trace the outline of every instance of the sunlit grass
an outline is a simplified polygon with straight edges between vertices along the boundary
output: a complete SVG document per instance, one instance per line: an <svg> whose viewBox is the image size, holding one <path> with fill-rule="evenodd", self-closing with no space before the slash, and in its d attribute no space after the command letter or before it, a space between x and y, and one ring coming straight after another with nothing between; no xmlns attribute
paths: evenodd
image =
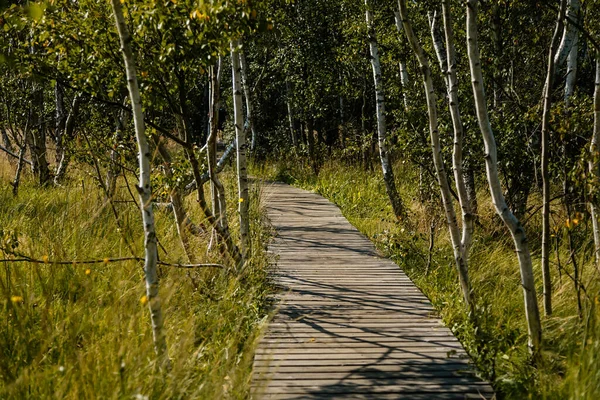
<svg viewBox="0 0 600 400"><path fill-rule="evenodd" d="M172 369L167 373L156 368L149 314L144 301L145 290L141 262L59 265L36 263L0 263L0 398L142 398L161 399L184 398L243 398L248 396L253 347L267 311L268 286L266 276L267 257L263 245L268 238L263 212L258 207L259 185L252 190L251 220L253 233L254 256L245 273L239 276L226 270L210 269L185 270L161 267L160 288ZM15 251L40 260L81 260L131 256L130 243L136 256L144 255L140 213L121 180L115 205L124 230L119 232L111 207L98 187L87 174L71 171L75 177L62 188L39 189L26 174L17 198L13 198L8 181L12 179L11 167L4 162L0 167L0 228L3 232L2 245L10 244L15 236L19 242ZM165 210L156 210L156 217L160 259L169 262L188 262L179 241L172 214ZM217 250L207 251L208 235L193 238L192 246L199 262L222 262ZM236 205L235 183L232 176L226 176L231 207ZM188 209L194 222L202 223L196 203L189 198ZM13 258L7 251L0 252L0 258ZM230 218L234 233L237 226L235 218Z"/></svg>

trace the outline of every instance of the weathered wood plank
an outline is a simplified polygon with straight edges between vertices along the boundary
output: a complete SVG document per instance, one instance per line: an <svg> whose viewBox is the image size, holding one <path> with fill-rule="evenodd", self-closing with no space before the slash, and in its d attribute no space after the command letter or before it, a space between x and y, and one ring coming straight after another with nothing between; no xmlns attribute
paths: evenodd
<svg viewBox="0 0 600 400"><path fill-rule="evenodd" d="M321 398L370 399L374 398L445 399L490 398L494 395L491 386L477 377L464 350L448 328L443 325L429 301L405 274L391 261L381 257L368 239L349 224L334 205L317 195L281 184L272 184L266 192L267 212L279 235L270 246L269 252L277 256L278 262L269 275L280 289L276 304L276 315L270 323L255 354L254 366L253 397L272 399L317 399Z"/></svg>

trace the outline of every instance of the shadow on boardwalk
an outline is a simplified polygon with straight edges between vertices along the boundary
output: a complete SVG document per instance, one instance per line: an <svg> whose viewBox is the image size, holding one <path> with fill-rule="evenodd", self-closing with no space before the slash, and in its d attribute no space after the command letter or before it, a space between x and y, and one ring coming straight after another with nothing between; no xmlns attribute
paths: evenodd
<svg viewBox="0 0 600 400"><path fill-rule="evenodd" d="M457 399L494 397L491 386L477 377L465 351L449 329L442 324L428 300L393 262L378 256L372 244L343 218L336 207L319 196L284 185L276 184L271 187L267 201L268 211L278 236L269 249L279 256L278 268L272 274L281 290L278 296L278 311L266 331L255 356L253 398L326 399L334 398L355 399Z"/></svg>

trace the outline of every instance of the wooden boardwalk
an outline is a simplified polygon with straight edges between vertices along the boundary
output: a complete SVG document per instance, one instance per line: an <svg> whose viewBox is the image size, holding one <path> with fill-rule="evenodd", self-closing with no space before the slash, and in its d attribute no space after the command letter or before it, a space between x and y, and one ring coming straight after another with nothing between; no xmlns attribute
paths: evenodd
<svg viewBox="0 0 600 400"><path fill-rule="evenodd" d="M266 190L266 202L269 216L278 233L269 250L280 256L273 276L281 287L277 312L260 343L254 360L253 399L327 399L331 398L366 399L462 399L493 398L493 391L489 384L476 377L464 349L448 328L444 326L428 300L395 263L378 255L372 243L355 229L341 214L337 207L322 197L284 184L273 183Z"/></svg>

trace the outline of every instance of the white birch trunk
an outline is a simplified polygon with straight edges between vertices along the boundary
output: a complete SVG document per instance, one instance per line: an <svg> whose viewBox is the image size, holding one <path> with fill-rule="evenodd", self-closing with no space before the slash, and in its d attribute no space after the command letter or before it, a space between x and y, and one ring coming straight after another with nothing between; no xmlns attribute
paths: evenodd
<svg viewBox="0 0 600 400"><path fill-rule="evenodd" d="M217 161L216 157L217 147L218 114L220 103L220 80L222 64L222 60L220 57L218 65L210 67L210 101L209 124L209 135L207 139L207 146L208 172L211 185L211 196L213 208L213 214L219 225L223 228L228 227L228 222L226 214L226 208L224 188L218 177L216 169Z"/></svg>
<svg viewBox="0 0 600 400"><path fill-rule="evenodd" d="M443 204L451 239L453 247L454 257L465 304L469 307L471 306L470 286L468 276L468 267L467 260L464 254L464 247L461 241L460 233L454 208L447 175L443 161L439 136L436 97L429 63L415 34L412 28L412 24L409 18L406 4L406 0L398 0L400 19L409 43L418 60L422 74L426 97L429 119L429 126L432 151L437 180L439 185Z"/></svg>
<svg viewBox="0 0 600 400"><path fill-rule="evenodd" d="M408 110L408 99L407 94L409 82L409 77L405 61L400 59L399 64L400 80L402 88L402 94L405 112ZM398 13L396 11L395 16L395 22L397 30L400 36L403 34L403 30L401 21Z"/></svg>
<svg viewBox="0 0 600 400"><path fill-rule="evenodd" d="M542 124L541 165L543 206L542 217L542 240L541 259L543 280L544 310L547 316L552 315L552 304L551 300L552 288L549 261L550 233L550 196L549 155L549 120L552 97L551 96L555 72L554 53L559 41L559 35L563 27L563 17L565 4L565 0L562 0L551 45L549 50L546 80L544 88L544 98Z"/></svg>
<svg viewBox="0 0 600 400"><path fill-rule="evenodd" d="M457 192L462 213L462 235L463 257L468 261L474 228L474 217L472 207L472 200L468 190L463 164L464 127L462 123L459 107L457 74L456 67L456 53L454 43L454 38L449 0L443 0L442 5L442 10L444 30L446 42L446 57L448 78L447 81L447 89L449 106L454 132L453 157L453 170Z"/></svg>
<svg viewBox="0 0 600 400"><path fill-rule="evenodd" d="M217 149L218 113L221 104L220 91L220 86L222 70L222 59L220 56L216 73L213 66L211 77L211 100L210 133L207 141L208 161L208 169L209 179L211 183L211 190L214 215L220 228L228 232L229 227L228 223L226 199L225 194L225 188L218 176L219 170L216 158Z"/></svg>
<svg viewBox="0 0 600 400"><path fill-rule="evenodd" d="M564 26L562 37L559 47L556 52L554 59L555 68L557 72L562 67L568 56L574 44L577 40L578 34L578 28L571 23L566 23ZM568 0L566 15L570 20L577 22L579 21L580 11L580 0Z"/></svg>
<svg viewBox="0 0 600 400"><path fill-rule="evenodd" d="M286 102L288 114L288 120L290 132L290 136L294 150L298 144L296 133L294 127L294 118L292 102L291 88L290 87L289 81L286 80Z"/></svg>
<svg viewBox="0 0 600 400"><path fill-rule="evenodd" d="M439 15L436 9L433 13L429 12L428 15L429 22L431 35L434 48L446 86L448 86L448 69L447 54L444 42L444 38L440 29L439 20Z"/></svg>
<svg viewBox="0 0 600 400"><path fill-rule="evenodd" d="M598 194L596 192L600 186L600 163L598 159L600 156L600 51L596 50L596 70L595 79L594 102L594 117L593 134L590 146L590 160L588 164L589 170L593 180L593 185L592 190L594 193L590 202L592 224L593 226L594 243L596 267L600 267L600 228L598 220L598 208L597 203Z"/></svg>
<svg viewBox="0 0 600 400"><path fill-rule="evenodd" d="M405 62L400 60L399 65L400 77L402 88L402 95L404 107L405 111L408 110L408 98L407 94L409 82L409 77Z"/></svg>
<svg viewBox="0 0 600 400"><path fill-rule="evenodd" d="M568 109L570 105L570 98L574 92L577 74L578 64L578 35L576 35L571 49L567 58L567 73L565 81L564 99L566 108Z"/></svg>
<svg viewBox="0 0 600 400"><path fill-rule="evenodd" d="M240 64L241 78L246 106L246 112L247 122L249 126L251 133L251 139L250 150L253 152L256 148L257 135L255 129L254 114L253 103L251 97L251 93L248 81L247 73L248 69L244 50L240 48L239 52L240 60Z"/></svg>
<svg viewBox="0 0 600 400"><path fill-rule="evenodd" d="M111 0L125 66L129 93L133 111L133 116L138 150L140 174L138 188L145 238L145 260L144 267L146 286L146 294L150 311L154 343L159 362L162 367L168 367L169 360L165 333L163 326L163 320L157 271L158 254L153 211L152 206L152 195L150 183L150 150L145 133L145 128L134 57L131 47L131 38L126 25L120 0Z"/></svg>
<svg viewBox="0 0 600 400"><path fill-rule="evenodd" d="M54 139L56 147L55 159L57 163L59 162L61 157L61 153L64 151L63 146L63 135L66 121L66 117L64 103L64 87L57 81L55 84L55 128Z"/></svg>
<svg viewBox="0 0 600 400"><path fill-rule="evenodd" d="M223 170L226 164L233 153L236 146L236 142L234 139L233 142L229 144L225 151L220 158L217 163L215 172L218 174ZM194 179L184 187L184 195L189 195L193 191L197 189L197 183L195 179ZM210 176L208 172L203 173L205 174L200 175L202 185L210 180Z"/></svg>
<svg viewBox="0 0 600 400"><path fill-rule="evenodd" d="M468 0L466 5L467 11L467 46L475 105L478 122L484 141L487 178L493 203L497 212L511 233L519 261L529 338L528 342L529 348L536 360L539 356L542 340L542 332L534 279L531 257L524 228L519 221L511 212L506 203L502 190L497 168L497 152L495 140L488 115L477 35L478 26L477 22L478 0Z"/></svg>
<svg viewBox="0 0 600 400"><path fill-rule="evenodd" d="M79 106L81 99L81 94L77 94L74 99L71 108L64 125L64 132L61 133L61 143L59 164L54 179L54 185L60 185L66 175L67 168L70 162L70 155L65 146L65 140L72 140L75 127L75 120L78 114Z"/></svg>
<svg viewBox="0 0 600 400"><path fill-rule="evenodd" d="M380 158L386 190L392 206L394 214L399 219L403 217L405 213L403 205L395 184L395 180L389 153L386 134L385 107L384 95L381 71L380 62L378 52L378 47L373 26L373 16L367 0L365 0L366 12L366 20L369 38L370 58L373 71L374 83L376 95L377 129L378 137L378 145L380 154Z"/></svg>
<svg viewBox="0 0 600 400"><path fill-rule="evenodd" d="M247 146L246 142L243 119L240 57L239 52L239 43L233 40L230 45L231 47L232 71L233 94L234 114L234 122L236 135L237 153L237 163L238 183L240 230L240 251L242 255L242 262L245 263L250 253L249 226L249 197L246 158L246 150Z"/></svg>

